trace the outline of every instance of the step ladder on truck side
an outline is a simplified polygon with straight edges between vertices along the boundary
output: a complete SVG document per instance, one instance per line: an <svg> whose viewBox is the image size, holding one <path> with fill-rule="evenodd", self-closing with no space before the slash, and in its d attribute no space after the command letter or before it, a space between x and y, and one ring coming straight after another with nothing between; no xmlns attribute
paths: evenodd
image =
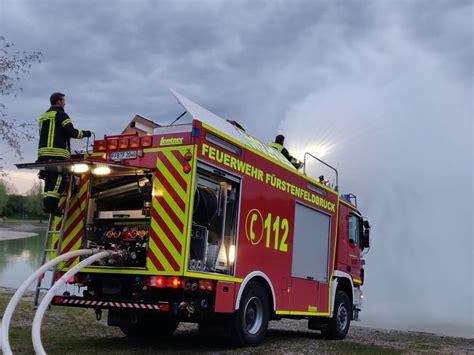
<svg viewBox="0 0 474 355"><path fill-rule="evenodd" d="M56 230L54 222L55 216L50 214L49 219L41 261L41 265L45 264L50 254L57 256L61 254L62 242L66 223L66 219L70 204L73 192L74 180L74 173L69 173L68 187L66 193L66 198L63 216L63 220L61 221L59 230ZM36 285L33 304L34 304L35 310L39 303L39 298L41 291L47 291L52 287L55 281L57 270L57 265L48 270L51 274L51 279L48 283L46 280L46 274L41 275L38 279ZM54 247L53 240L53 235L58 235L56 247ZM45 282L48 286L44 286Z"/></svg>

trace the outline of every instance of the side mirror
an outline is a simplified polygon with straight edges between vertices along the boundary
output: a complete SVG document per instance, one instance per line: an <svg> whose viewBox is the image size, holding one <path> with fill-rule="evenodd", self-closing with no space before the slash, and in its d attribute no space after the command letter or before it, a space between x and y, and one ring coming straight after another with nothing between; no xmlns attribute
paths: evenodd
<svg viewBox="0 0 474 355"><path fill-rule="evenodd" d="M364 230L363 233L362 240L362 244L363 248L369 248L370 246L370 228L371 228L369 223L368 220L364 220L363 223Z"/></svg>

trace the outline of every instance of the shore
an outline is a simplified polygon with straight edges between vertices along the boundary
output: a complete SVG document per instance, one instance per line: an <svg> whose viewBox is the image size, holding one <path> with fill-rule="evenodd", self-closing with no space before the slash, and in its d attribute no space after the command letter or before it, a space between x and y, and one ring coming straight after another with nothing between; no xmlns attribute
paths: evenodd
<svg viewBox="0 0 474 355"><path fill-rule="evenodd" d="M284 320L271 322L266 339L263 344L256 348L233 348L226 337L204 336L200 335L195 324L181 323L174 336L160 340L152 339L145 340L131 339L124 336L118 328L106 326L106 311L101 321L96 321L94 311L90 309L52 307L44 319L42 331L44 348L51 354L77 354L81 353L112 354L172 353L186 353L194 352L235 354L250 353L271 353L284 354L288 353L371 354L406 354L410 353L441 354L474 354L474 339L456 338L427 333L384 330L357 326L356 322L352 323L348 336L343 341L330 341L323 339L318 332L307 329L307 320ZM34 315L32 307L32 292L25 296L13 318L10 330L10 340L14 353L29 354L34 353L31 343L31 321ZM0 314L2 314L12 294L12 290L0 287Z"/></svg>
<svg viewBox="0 0 474 355"><path fill-rule="evenodd" d="M6 220L0 221L0 241L12 240L33 237L39 234L34 231L48 228L47 227L47 223L39 223L39 221L19 220Z"/></svg>
<svg viewBox="0 0 474 355"><path fill-rule="evenodd" d="M38 221L40 220L33 220L11 219L2 219L0 222L0 228L5 229L9 229L17 231L30 231L33 229L42 228L46 229L48 225L48 220Z"/></svg>

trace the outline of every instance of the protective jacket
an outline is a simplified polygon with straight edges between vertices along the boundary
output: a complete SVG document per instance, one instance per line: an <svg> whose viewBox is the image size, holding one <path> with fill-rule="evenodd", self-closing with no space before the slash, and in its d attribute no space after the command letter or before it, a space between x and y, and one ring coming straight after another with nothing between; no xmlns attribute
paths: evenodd
<svg viewBox="0 0 474 355"><path fill-rule="evenodd" d="M270 142L269 145L282 153L282 155L286 158L291 162L292 157L291 156L286 148L282 147L284 146L280 144L275 142Z"/></svg>
<svg viewBox="0 0 474 355"><path fill-rule="evenodd" d="M74 128L72 121L62 107L51 106L49 110L44 113L39 119L39 136L38 159L42 160L46 158L70 159L70 138L76 138L80 139L83 138L83 131L79 129Z"/></svg>

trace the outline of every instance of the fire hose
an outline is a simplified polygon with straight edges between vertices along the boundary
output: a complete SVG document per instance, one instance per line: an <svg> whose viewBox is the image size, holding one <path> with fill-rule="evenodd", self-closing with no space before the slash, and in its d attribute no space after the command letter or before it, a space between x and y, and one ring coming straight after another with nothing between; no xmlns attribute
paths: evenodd
<svg viewBox="0 0 474 355"><path fill-rule="evenodd" d="M106 258L110 257L113 253L111 250L99 252L85 259L65 273L51 288L44 297L37 310L33 321L32 332L32 336L33 344L36 354L47 355L43 347L41 339L41 326L44 315L57 290L61 287L66 284L68 278L73 276L83 268L88 266L100 259Z"/></svg>
<svg viewBox="0 0 474 355"><path fill-rule="evenodd" d="M32 283L49 269L54 266L71 258L79 256L90 255L97 253L97 250L89 249L81 249L63 254L44 264L24 281L13 295L4 312L1 327L0 336L2 352L6 355L11 355L12 352L9 341L9 326L15 309L24 293Z"/></svg>
<svg viewBox="0 0 474 355"><path fill-rule="evenodd" d="M82 249L70 252L61 255L46 263L39 268L24 281L17 290L12 297L5 310L0 327L0 344L4 355L12 355L12 352L9 340L9 328L13 314L21 298L30 285L39 277L51 268L69 259L80 256L86 256L96 254L102 251L95 249ZM106 252L109 257L111 252ZM89 260L88 258L83 261Z"/></svg>

